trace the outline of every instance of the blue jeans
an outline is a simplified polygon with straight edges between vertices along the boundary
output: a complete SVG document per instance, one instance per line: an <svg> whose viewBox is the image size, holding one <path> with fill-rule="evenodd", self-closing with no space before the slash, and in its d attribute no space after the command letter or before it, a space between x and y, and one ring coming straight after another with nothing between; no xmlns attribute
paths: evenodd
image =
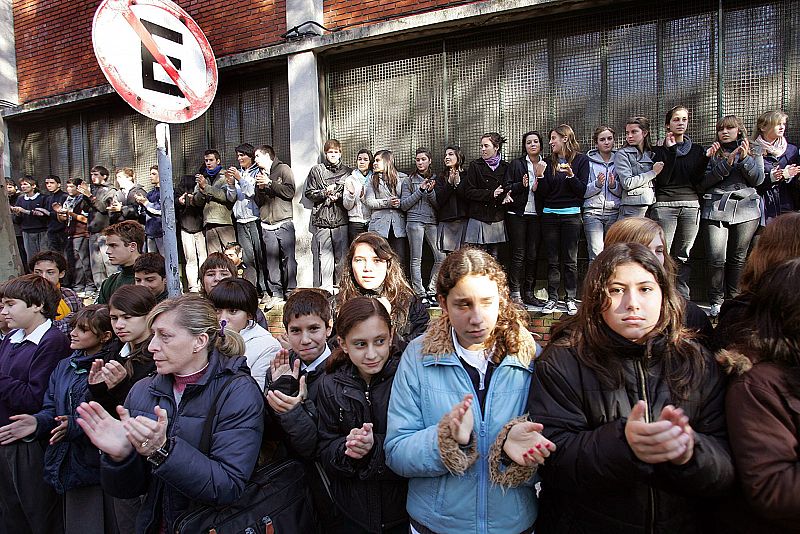
<svg viewBox="0 0 800 534"><path fill-rule="evenodd" d="M424 223L410 222L406 226L406 231L410 249L410 267L412 287L416 296L425 296L426 292L422 280L421 269L423 246L423 240L427 242L432 251L434 262L431 272L430 280L428 285L430 292L434 292L439 269L445 257L443 253L438 249L437 242L437 225L433 223L428 224Z"/></svg>
<svg viewBox="0 0 800 534"><path fill-rule="evenodd" d="M583 212L583 219L584 231L587 243L588 258L591 263L604 248L604 237L608 230L619 218L619 211L600 211L588 209Z"/></svg>
<svg viewBox="0 0 800 534"><path fill-rule="evenodd" d="M680 207L670 206L660 206L656 205L652 207L649 214L650 218L659 223L664 231L666 242L666 248L677 264L678 273L677 288L681 295L688 300L690 299L689 282L690 276L689 255L699 231L700 210L699 206L684 206Z"/></svg>
<svg viewBox="0 0 800 534"><path fill-rule="evenodd" d="M708 296L710 304L721 304L726 296L729 298L737 295L739 278L746 259L749 246L761 222L757 219L736 224L713 221L703 219L701 223L703 227L706 243L710 281L708 291Z"/></svg>
<svg viewBox="0 0 800 534"><path fill-rule="evenodd" d="M259 219L245 223L236 222L236 228L237 240L242 249L242 259L245 264L255 269L257 274L257 281L256 288L260 294L266 291L266 286L264 272L264 261L261 243L262 241L259 229L260 223Z"/></svg>

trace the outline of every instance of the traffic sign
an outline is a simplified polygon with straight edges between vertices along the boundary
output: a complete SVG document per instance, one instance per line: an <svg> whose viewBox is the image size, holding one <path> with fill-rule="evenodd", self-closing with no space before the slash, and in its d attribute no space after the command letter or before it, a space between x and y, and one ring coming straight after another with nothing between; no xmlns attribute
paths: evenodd
<svg viewBox="0 0 800 534"><path fill-rule="evenodd" d="M137 111L158 121L169 123L181 123L193 120L206 111L213 101L217 89L218 73L212 49L203 32L194 20L179 6L169 0L103 0L95 13L92 29L92 38L95 55L104 74L119 95Z"/></svg>

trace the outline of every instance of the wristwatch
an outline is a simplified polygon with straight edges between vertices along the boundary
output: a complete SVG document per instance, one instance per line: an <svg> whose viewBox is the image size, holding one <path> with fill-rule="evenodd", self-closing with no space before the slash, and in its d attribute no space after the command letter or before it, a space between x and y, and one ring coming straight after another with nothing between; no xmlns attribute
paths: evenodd
<svg viewBox="0 0 800 534"><path fill-rule="evenodd" d="M148 462L155 467L159 467L167 458L169 455L169 450L171 447L171 439L168 439L163 446L157 449L146 458Z"/></svg>

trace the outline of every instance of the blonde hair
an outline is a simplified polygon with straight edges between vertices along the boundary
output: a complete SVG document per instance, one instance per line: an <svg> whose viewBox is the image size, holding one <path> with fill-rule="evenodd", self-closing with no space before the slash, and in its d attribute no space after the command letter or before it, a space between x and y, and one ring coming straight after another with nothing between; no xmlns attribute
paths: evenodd
<svg viewBox="0 0 800 534"><path fill-rule="evenodd" d="M241 336L231 329L221 329L215 309L209 300L198 295L184 295L168 299L156 305L147 317L147 327L152 330L152 324L159 315L169 312L175 312L174 319L177 326L186 330L193 336L208 334L208 344L209 354L214 347L224 356L230 357L243 355L245 351L245 343Z"/></svg>
<svg viewBox="0 0 800 534"><path fill-rule="evenodd" d="M757 120L754 134L756 138L762 135L762 130L768 130L773 128L781 122L788 120L788 115L782 111L778 110L771 110L760 115Z"/></svg>

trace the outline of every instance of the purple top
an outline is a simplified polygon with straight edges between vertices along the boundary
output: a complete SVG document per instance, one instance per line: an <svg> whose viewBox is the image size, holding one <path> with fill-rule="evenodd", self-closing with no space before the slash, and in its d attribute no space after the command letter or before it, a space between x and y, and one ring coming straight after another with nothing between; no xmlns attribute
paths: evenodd
<svg viewBox="0 0 800 534"><path fill-rule="evenodd" d="M20 343L12 343L13 332L4 338L0 344L0 427L9 424L9 416L21 414L35 414L42 409L44 395L48 387L50 375L60 360L70 355L69 339L52 324L42 336L38 344L26 339Z"/></svg>

